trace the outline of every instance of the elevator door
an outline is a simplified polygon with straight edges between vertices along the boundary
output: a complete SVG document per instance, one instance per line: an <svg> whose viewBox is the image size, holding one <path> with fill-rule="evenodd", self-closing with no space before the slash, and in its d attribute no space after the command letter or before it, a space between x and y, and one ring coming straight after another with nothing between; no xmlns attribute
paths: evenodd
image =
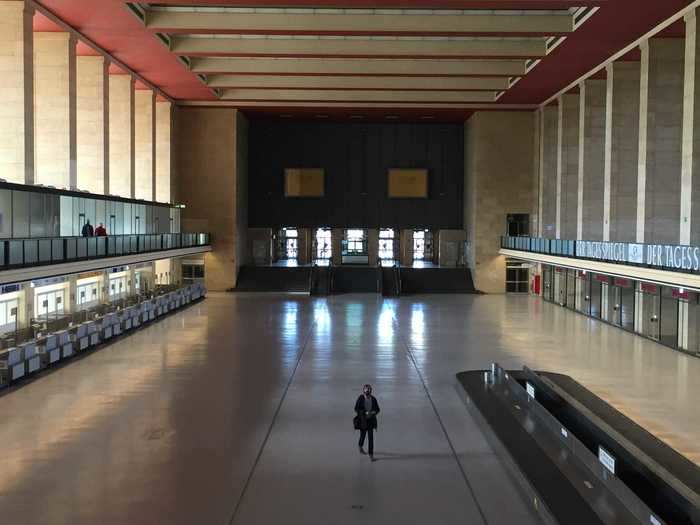
<svg viewBox="0 0 700 525"><path fill-rule="evenodd" d="M552 271L551 267L543 267L543 296L545 300L549 301L553 301Z"/></svg>
<svg viewBox="0 0 700 525"><path fill-rule="evenodd" d="M566 307L570 309L575 310L576 306L576 270L567 269L566 272Z"/></svg>
<svg viewBox="0 0 700 525"><path fill-rule="evenodd" d="M556 271L554 275L555 290L556 290L558 304L562 305L562 306L566 304L566 275L564 270Z"/></svg>
<svg viewBox="0 0 700 525"><path fill-rule="evenodd" d="M590 314L592 317L601 318L601 310L602 288L603 283L596 278L592 278L590 286Z"/></svg>
<svg viewBox="0 0 700 525"><path fill-rule="evenodd" d="M661 295L660 330L659 334L661 343L674 348L678 348L678 331L679 303L678 299L674 294L675 289L668 287L663 287Z"/></svg>
<svg viewBox="0 0 700 525"><path fill-rule="evenodd" d="M641 325L643 335L655 340L659 340L660 334L660 299L657 286L643 283L640 282L642 294L642 320Z"/></svg>

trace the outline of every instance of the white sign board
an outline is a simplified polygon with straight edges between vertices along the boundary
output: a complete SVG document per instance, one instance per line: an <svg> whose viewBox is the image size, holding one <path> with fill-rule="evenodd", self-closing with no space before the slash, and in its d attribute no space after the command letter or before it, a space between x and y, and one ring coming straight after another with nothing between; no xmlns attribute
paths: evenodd
<svg viewBox="0 0 700 525"><path fill-rule="evenodd" d="M613 474L615 474L615 458L608 452L603 448L599 445L598 453L598 457L601 464L608 470Z"/></svg>
<svg viewBox="0 0 700 525"><path fill-rule="evenodd" d="M526 383L526 391L529 397L533 398L534 400L535 396L535 389L533 385L531 383L527 382Z"/></svg>

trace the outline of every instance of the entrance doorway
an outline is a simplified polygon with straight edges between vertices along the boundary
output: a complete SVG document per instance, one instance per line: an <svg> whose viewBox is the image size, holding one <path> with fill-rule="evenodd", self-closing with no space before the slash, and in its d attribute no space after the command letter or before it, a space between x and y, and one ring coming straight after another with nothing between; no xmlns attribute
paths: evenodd
<svg viewBox="0 0 700 525"><path fill-rule="evenodd" d="M332 251L331 228L318 228L315 233L314 238L314 246L313 250L314 256L314 263L321 265L328 265L332 255Z"/></svg>
<svg viewBox="0 0 700 525"><path fill-rule="evenodd" d="M395 230L392 228L383 228L379 230L379 244L378 255L381 266L390 266L394 265L397 258L397 246Z"/></svg>
<svg viewBox="0 0 700 525"><path fill-rule="evenodd" d="M282 261L290 265L294 265L297 263L298 255L298 240L299 234L296 228L287 227L279 230L278 235L276 248L276 258L278 261Z"/></svg>
<svg viewBox="0 0 700 525"><path fill-rule="evenodd" d="M414 230L413 235L413 261L420 263L428 263L432 262L434 257L433 244L433 235L431 231L426 229L419 230Z"/></svg>

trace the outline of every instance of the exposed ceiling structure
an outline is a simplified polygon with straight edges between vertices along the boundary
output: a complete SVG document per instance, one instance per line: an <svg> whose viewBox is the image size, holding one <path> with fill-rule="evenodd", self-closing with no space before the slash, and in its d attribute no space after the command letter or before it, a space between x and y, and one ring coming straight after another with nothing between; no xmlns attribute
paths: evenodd
<svg viewBox="0 0 700 525"><path fill-rule="evenodd" d="M188 103L232 105L253 112L277 114L358 114L390 114L461 119L477 108L529 108L541 102L690 3L686 0L345 0L165 0L158 3L139 3L116 0L39 0L38 4L87 36L173 98Z"/></svg>

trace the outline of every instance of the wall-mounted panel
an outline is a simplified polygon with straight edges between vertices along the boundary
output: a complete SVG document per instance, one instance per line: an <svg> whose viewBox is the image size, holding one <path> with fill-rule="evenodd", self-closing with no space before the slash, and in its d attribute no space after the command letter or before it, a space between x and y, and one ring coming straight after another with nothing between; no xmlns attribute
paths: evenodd
<svg viewBox="0 0 700 525"><path fill-rule="evenodd" d="M249 142L249 226L255 228L279 227L293 225L299 227L383 227L406 228L461 229L463 225L464 153L464 130L462 124L337 122L276 119L258 119L250 121ZM324 194L322 198L285 198L285 169L300 166L324 169ZM391 199L388 191L389 171L393 169L419 169L427 171L427 199Z"/></svg>

